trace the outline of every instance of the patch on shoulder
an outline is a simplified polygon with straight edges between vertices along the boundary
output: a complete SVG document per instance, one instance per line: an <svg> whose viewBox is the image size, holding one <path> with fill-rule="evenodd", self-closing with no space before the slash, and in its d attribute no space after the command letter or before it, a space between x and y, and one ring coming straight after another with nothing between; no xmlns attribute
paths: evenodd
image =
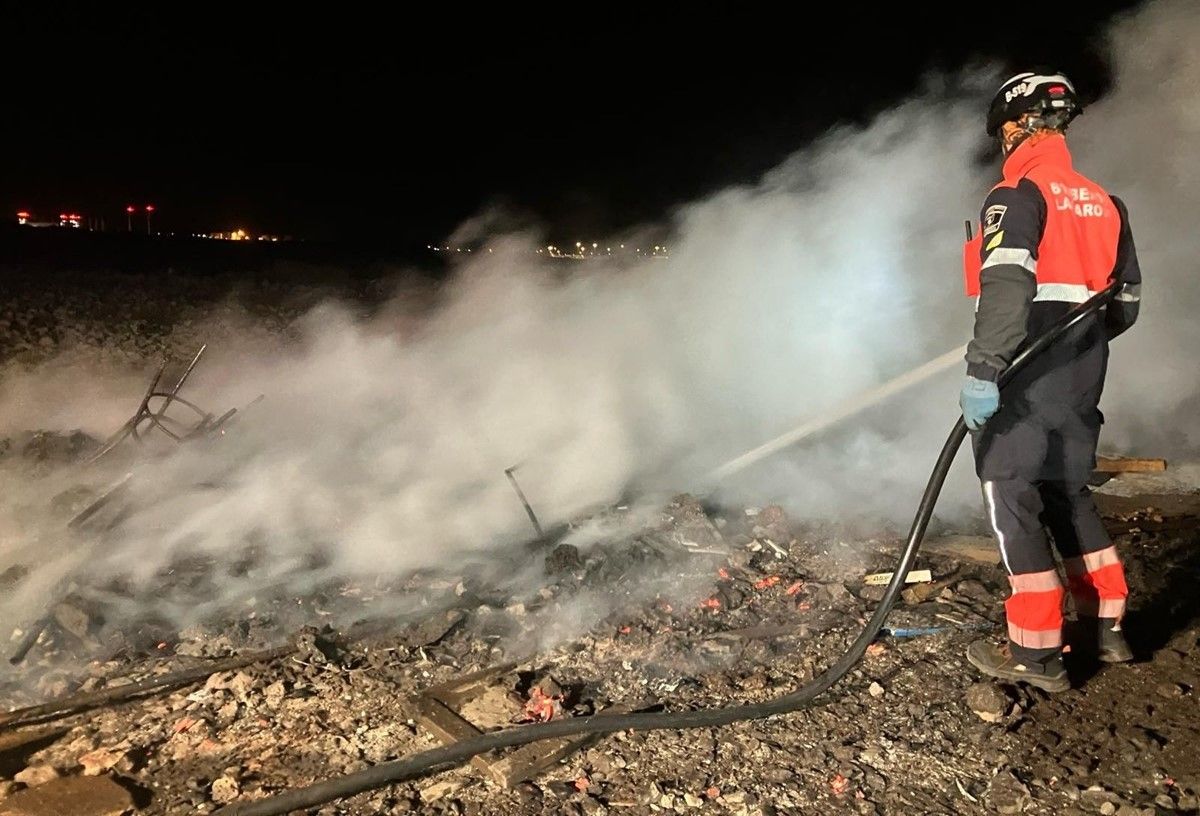
<svg viewBox="0 0 1200 816"><path fill-rule="evenodd" d="M999 229L1007 209L1007 205L991 205L985 212L983 226L983 233L986 237Z"/></svg>

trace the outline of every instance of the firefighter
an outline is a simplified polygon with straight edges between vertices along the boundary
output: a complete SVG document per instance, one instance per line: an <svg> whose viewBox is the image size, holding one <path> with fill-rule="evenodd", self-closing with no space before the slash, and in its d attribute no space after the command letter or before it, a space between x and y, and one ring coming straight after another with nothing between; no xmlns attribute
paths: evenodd
<svg viewBox="0 0 1200 816"><path fill-rule="evenodd" d="M1103 662L1125 662L1133 656L1120 628L1128 593L1122 563L1101 521L1088 486L1103 417L1098 407L1105 378L1109 341L1130 327L1137 318L1141 277L1125 204L1074 168L1064 132L1082 108L1071 81L1059 72L1024 72L1005 81L992 99L986 122L987 135L998 140L1003 156L1002 181L991 190L982 205L978 231L964 254L967 294L978 297L973 337L969 343L959 405L969 429L987 513L1012 590L1005 604L1008 634L1005 646L979 640L968 647L968 661L985 674L1058 692L1071 687L1063 662L1063 605L1069 589L1081 632L1088 632L1088 647ZM1000 392L996 380L1024 344L1115 279L1123 282L1118 296L1102 313L1084 321L1036 358ZM1050 540L1062 559L1066 590L1051 550Z"/></svg>

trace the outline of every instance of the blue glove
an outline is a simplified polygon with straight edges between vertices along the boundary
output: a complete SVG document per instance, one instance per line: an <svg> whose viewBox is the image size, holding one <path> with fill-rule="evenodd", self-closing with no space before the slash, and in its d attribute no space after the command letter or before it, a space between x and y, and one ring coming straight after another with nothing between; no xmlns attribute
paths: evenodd
<svg viewBox="0 0 1200 816"><path fill-rule="evenodd" d="M999 405L999 392L997 383L967 376L963 384L960 395L960 405L965 422L968 428L973 431L982 428L986 421L997 412Z"/></svg>

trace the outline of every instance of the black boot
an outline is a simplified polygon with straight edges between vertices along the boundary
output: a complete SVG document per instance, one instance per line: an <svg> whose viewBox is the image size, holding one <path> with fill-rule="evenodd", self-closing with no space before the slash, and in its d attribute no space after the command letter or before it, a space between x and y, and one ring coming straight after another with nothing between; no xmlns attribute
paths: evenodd
<svg viewBox="0 0 1200 816"><path fill-rule="evenodd" d="M1070 690L1070 683L1060 652L1041 660L1023 660L1013 654L1009 646L998 646L985 640L972 642L967 651L967 658L970 663L985 674L1006 681L1026 683L1050 692Z"/></svg>
<svg viewBox="0 0 1200 816"><path fill-rule="evenodd" d="M1117 619L1080 616L1077 620L1066 625L1067 640L1071 643L1073 657L1076 653L1083 660L1097 660L1107 663L1116 663L1127 662L1133 659L1133 654Z"/></svg>
<svg viewBox="0 0 1200 816"><path fill-rule="evenodd" d="M1119 620L1112 618L1095 618L1099 630L1098 645L1098 659L1103 662L1110 663L1118 663L1131 661L1134 657L1132 651L1124 636Z"/></svg>

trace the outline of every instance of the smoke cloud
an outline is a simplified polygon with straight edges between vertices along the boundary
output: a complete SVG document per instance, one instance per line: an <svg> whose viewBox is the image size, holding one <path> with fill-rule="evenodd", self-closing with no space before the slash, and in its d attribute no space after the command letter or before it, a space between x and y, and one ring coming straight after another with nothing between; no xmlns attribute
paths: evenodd
<svg viewBox="0 0 1200 816"><path fill-rule="evenodd" d="M545 524L562 522L627 495L706 490L711 468L858 393L962 344L969 337L973 306L962 294L960 259L964 219L974 217L999 168L974 166L992 74L931 79L924 94L882 114L869 127L835 129L761 179L679 207L671 216L670 258L577 264L535 260L543 238L530 230L499 235L459 264L453 279L417 317L403 299L366 320L347 304L328 302L306 315L287 342L221 340L187 386L207 406L246 406L225 436L134 467L129 514L85 559L91 581L120 576L163 612L184 623L273 586L297 590L331 576L359 580L429 568L466 569L502 545L529 537L529 522L504 473L510 466ZM1200 58L1189 45L1200 37L1200 8L1185 1L1153 4L1112 28L1117 77L1112 95L1077 119L1070 136L1078 167L1128 201L1145 277L1142 321L1114 345L1104 444L1167 457L1196 450L1200 289L1195 283L1196 239L1190 225L1199 195ZM726 500L777 501L801 517L907 523L945 434L957 416L957 368L719 487ZM43 590L83 557L56 523L6 525L0 571L39 547L46 574L0 600L0 621L23 621ZM49 415L60 426L106 435L122 422L144 385L141 371L83 377L87 389ZM252 580L230 571L204 606L180 608L158 597L164 571L184 559L207 557L232 565L251 545L262 557ZM32 410L81 380L79 370L52 366L26 374L9 373L0 388L0 421L10 433L47 416ZM963 518L978 511L967 451L962 452L939 513Z"/></svg>

